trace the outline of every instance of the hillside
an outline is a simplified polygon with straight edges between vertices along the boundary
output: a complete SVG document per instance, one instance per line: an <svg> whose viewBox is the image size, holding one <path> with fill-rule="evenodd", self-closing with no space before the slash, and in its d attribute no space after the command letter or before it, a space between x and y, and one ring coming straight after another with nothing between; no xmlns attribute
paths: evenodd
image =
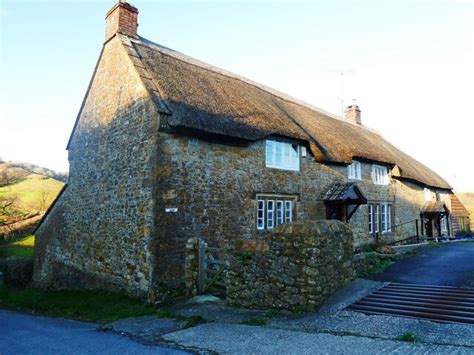
<svg viewBox="0 0 474 355"><path fill-rule="evenodd" d="M41 218L43 214L54 200L64 184L63 182L51 177L58 173L51 170L42 168L29 164L24 164L28 169L17 163L12 164L4 162L0 164L0 238L6 235L17 234L31 230ZM47 175L39 174L31 171L46 172Z"/></svg>
<svg viewBox="0 0 474 355"><path fill-rule="evenodd" d="M471 221L471 226L473 225L474 221L474 192L460 192L456 191L456 194L465 207L470 211Z"/></svg>

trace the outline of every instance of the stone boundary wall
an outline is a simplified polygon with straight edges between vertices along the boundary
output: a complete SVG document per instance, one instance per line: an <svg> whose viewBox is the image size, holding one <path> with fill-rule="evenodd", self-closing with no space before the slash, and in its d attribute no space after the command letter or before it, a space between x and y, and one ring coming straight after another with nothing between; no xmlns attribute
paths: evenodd
<svg viewBox="0 0 474 355"><path fill-rule="evenodd" d="M348 225L338 221L312 221L310 222L298 222L277 227L273 232L259 234L259 241L237 241L234 248L230 250L226 261L228 266L227 271L223 277L227 287L227 304L248 308L277 309L296 311L310 311L317 310L329 296L352 280L355 274L352 264L353 252L353 234ZM196 243L191 239L188 243L186 265L186 284L189 296L196 293L196 280L198 263L196 257Z"/></svg>

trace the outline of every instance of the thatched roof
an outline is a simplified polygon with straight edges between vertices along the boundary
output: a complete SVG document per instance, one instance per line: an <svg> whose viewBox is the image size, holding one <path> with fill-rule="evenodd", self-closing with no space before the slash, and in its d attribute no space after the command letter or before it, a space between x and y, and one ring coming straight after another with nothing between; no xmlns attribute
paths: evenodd
<svg viewBox="0 0 474 355"><path fill-rule="evenodd" d="M171 126L185 128L218 135L253 141L259 140L272 135L282 136L306 141L315 157L319 162L325 162L349 164L355 158L384 163L398 167L399 178L405 178L430 186L451 189L450 185L433 171L389 143L379 134L363 126L350 123L341 118L269 88L220 69L201 62L175 51L141 38L137 40L131 39L133 48L157 87L151 92L156 96L155 101L165 106L170 115L168 121Z"/></svg>

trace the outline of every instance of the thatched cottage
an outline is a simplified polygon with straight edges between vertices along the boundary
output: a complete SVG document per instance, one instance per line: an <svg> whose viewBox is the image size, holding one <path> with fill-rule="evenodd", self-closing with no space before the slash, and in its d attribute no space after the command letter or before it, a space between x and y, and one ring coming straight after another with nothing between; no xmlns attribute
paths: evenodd
<svg viewBox="0 0 474 355"><path fill-rule="evenodd" d="M70 165L69 182L43 220L37 231L34 279L37 285L101 287L105 285L122 288L131 293L156 298L165 289L182 288L185 242L191 237L201 237L211 245L224 245L239 239L255 239L275 226L297 220L338 219L348 222L354 232L355 246L361 246L374 241L402 239L417 234L417 219L419 234L435 235L450 234L450 206L451 186L433 171L389 143L378 133L362 125L360 109L354 105L347 107L345 118L336 116L257 83L207 64L136 35L138 9L125 2L119 2L106 14L106 38L67 147Z"/></svg>

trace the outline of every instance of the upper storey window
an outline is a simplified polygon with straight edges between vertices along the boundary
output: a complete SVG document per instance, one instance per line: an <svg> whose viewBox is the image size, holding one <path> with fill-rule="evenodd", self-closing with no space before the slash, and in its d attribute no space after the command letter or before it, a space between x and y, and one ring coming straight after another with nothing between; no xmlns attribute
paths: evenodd
<svg viewBox="0 0 474 355"><path fill-rule="evenodd" d="M361 180L361 163L357 161L353 161L351 165L348 166L348 178L350 179Z"/></svg>
<svg viewBox="0 0 474 355"><path fill-rule="evenodd" d="M425 201L431 201L432 199L432 194L430 189L428 188L424 188L424 195Z"/></svg>
<svg viewBox="0 0 474 355"><path fill-rule="evenodd" d="M372 175L373 183L379 185L388 185L388 171L386 167L377 165L373 165L372 170Z"/></svg>
<svg viewBox="0 0 474 355"><path fill-rule="evenodd" d="M294 144L290 143L272 140L266 140L266 167L282 169L286 170L299 171L300 165L300 161L299 148L298 144Z"/></svg>

